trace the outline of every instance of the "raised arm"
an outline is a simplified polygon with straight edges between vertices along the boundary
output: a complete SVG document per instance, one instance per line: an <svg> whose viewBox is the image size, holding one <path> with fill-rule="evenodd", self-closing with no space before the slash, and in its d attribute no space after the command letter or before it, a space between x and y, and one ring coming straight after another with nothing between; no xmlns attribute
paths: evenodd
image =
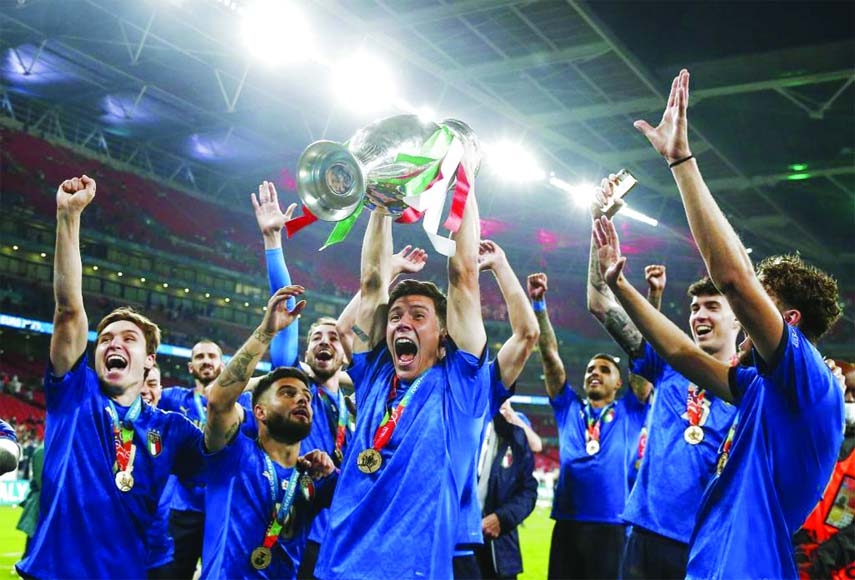
<svg viewBox="0 0 855 580"><path fill-rule="evenodd" d="M588 310L600 323L617 344L632 358L639 358L643 353L643 339L640 333L619 303L601 275L595 242L592 234L590 247L587 286L587 304ZM608 178L602 180L600 188L597 192L597 199L591 208L592 218L596 220L603 215L601 208L605 205L605 201L608 194L613 192L615 184L616 176L611 174Z"/></svg>
<svg viewBox="0 0 855 580"><path fill-rule="evenodd" d="M235 404L252 376L254 369L269 346L274 336L297 318L307 303L302 299L291 311L286 307L286 300L303 294L304 290L301 286L289 286L279 290L269 299L263 320L229 362L225 369L206 390L208 398L208 419L205 429L205 444L208 451L213 452L220 450L230 442L241 425L242 418L240 407Z"/></svg>
<svg viewBox="0 0 855 580"><path fill-rule="evenodd" d="M648 302L657 309L661 311L661 304L667 279L666 272L666 266L662 265L647 265L644 270L645 274L645 279L648 285L647 298Z"/></svg>
<svg viewBox="0 0 855 580"><path fill-rule="evenodd" d="M689 147L687 113L689 93L689 73L684 68L673 81L667 105L660 124L654 128L644 121L636 121L635 126L668 162L679 189L693 236L715 286L723 293L743 327L751 338L756 350L765 361L771 361L781 339L784 323L780 312L757 278L751 261L742 243L718 206L705 183Z"/></svg>
<svg viewBox="0 0 855 580"><path fill-rule="evenodd" d="M50 358L54 373L59 376L66 374L84 353L87 345L88 321L84 306L82 290L82 262L80 248L80 225L82 212L95 196L96 188L95 180L85 175L62 182L56 193L57 214L56 241L54 263L54 286L55 302L54 327L50 347Z"/></svg>
<svg viewBox="0 0 855 580"><path fill-rule="evenodd" d="M550 321L544 298L548 288L548 279L545 273L536 273L528 275L527 282L527 288L538 323L540 332L538 343L541 356L546 392L551 399L556 396L563 390L566 380L566 373L558 351L558 341Z"/></svg>
<svg viewBox="0 0 855 580"><path fill-rule="evenodd" d="M360 308L361 292L357 292L339 316L337 322L337 326L346 356L349 360L354 349L353 344L358 341L361 351L369 349L369 336L356 323ZM392 255L389 264L390 282L386 284L387 288L399 276L404 273L417 273L423 269L428 258L426 251L421 248L414 248L410 245L406 245L401 251Z"/></svg>
<svg viewBox="0 0 855 580"><path fill-rule="evenodd" d="M278 289L291 285L291 278L285 260L282 246L281 233L284 223L290 219L297 204L291 204L285 213L281 212L275 187L272 182L265 181L258 187L258 196L252 194L251 199L257 223L262 234L265 251L265 259L271 297ZM275 336L270 346L270 356L273 366L295 366L299 358L299 321L295 321ZM295 300L291 297L286 304L290 310L294 307Z"/></svg>
<svg viewBox="0 0 855 580"><path fill-rule="evenodd" d="M505 253L499 245L489 239L480 242L479 257L479 266L481 270L489 270L493 272L508 309L508 315L512 331L511 337L504 342L497 355L502 382L507 388L515 383L537 343L540 333L537 320L532 309L526 293L508 261Z"/></svg>
<svg viewBox="0 0 855 580"><path fill-rule="evenodd" d="M480 226L478 208L473 185L464 210L460 227L453 237L456 243L456 251L448 261L448 275L449 279L447 325L448 334L462 351L476 355L481 355L486 345L486 332L483 323L480 298L478 255L480 240Z"/></svg>
<svg viewBox="0 0 855 580"><path fill-rule="evenodd" d="M595 239L597 245L601 271L604 278L634 323L649 343L673 368L696 384L710 390L718 397L730 402L733 398L729 386L729 366L704 352L678 327L648 302L628 281L622 273L626 258L621 256L618 235L609 218L602 217L594 223Z"/></svg>

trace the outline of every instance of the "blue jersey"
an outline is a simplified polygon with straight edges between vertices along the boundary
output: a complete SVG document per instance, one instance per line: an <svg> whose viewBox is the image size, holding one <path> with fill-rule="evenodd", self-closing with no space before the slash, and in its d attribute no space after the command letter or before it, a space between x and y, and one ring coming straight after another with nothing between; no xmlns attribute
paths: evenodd
<svg viewBox="0 0 855 580"><path fill-rule="evenodd" d="M330 511L330 527L322 545L315 573L318 578L374 579L380 577L406 577L451 578L453 549L459 533L459 514L464 486L471 474L487 409L489 372L485 354L479 357L460 351L452 341L447 340L445 358L420 376L418 388L387 445L381 451L383 462L379 470L371 474L361 473L356 464L358 453L373 446L373 439L387 409L387 400L395 370L385 342L378 344L371 352L356 354L348 371L356 387L358 415L356 431L343 467L340 482ZM396 401L400 400L414 384L398 386Z"/></svg>
<svg viewBox="0 0 855 580"><path fill-rule="evenodd" d="M457 541L457 547L463 551L467 545L483 544L482 521L482 508L479 504L477 491L478 487L478 476L477 469L479 461L479 454L477 450L471 460L471 472L465 481L461 508L460 523ZM489 364L490 370L489 409L483 420L480 438L482 442L488 424L504 402L513 394L501 381L501 373L497 359L493 359ZM462 455L458 460L463 461Z"/></svg>
<svg viewBox="0 0 855 580"><path fill-rule="evenodd" d="M174 557L174 541L169 532L169 518L174 488L178 483L178 479L171 475L158 503L156 516L146 532L147 552L147 568L151 569L163 566L173 561Z"/></svg>
<svg viewBox="0 0 855 580"><path fill-rule="evenodd" d="M623 523L619 516L623 510L628 490L627 461L627 447L637 442L645 406L631 393L615 401L612 407L601 409L590 409L593 418L600 420L599 451L590 455L586 449L586 402L580 399L569 384L565 383L562 389L550 402L553 408L559 433L559 445L560 467L558 483L556 487L551 518L558 520L570 520L614 524Z"/></svg>
<svg viewBox="0 0 855 580"><path fill-rule="evenodd" d="M318 448L326 452L332 457L334 456L336 436L340 411L345 414L345 438L342 453L346 454L353 432L353 419L343 401L343 393L332 394L327 389L312 382L311 387L312 394L313 420L310 435L301 443L301 455ZM314 518L309 536L310 541L321 543L326 532L329 522L329 510L325 508L320 510ZM324 391L322 396L319 391Z"/></svg>
<svg viewBox="0 0 855 580"><path fill-rule="evenodd" d="M147 560L146 532L154 520L158 503L170 472L191 476L201 468L201 431L181 415L143 405L139 416L133 424L133 443L136 448L132 474L135 483L129 492L121 492L114 481L115 448L109 400L102 392L95 372L86 365L87 357L83 356L64 377L45 376L47 415L45 438L45 452L39 524L28 555L17 567L25 574L40 578L141 578L146 576ZM115 404L119 416L123 416L127 409Z"/></svg>
<svg viewBox="0 0 855 580"><path fill-rule="evenodd" d="M641 463L640 453L642 449L646 449L649 420L652 406L653 392L651 391L647 401L643 403L645 409L639 414L633 414L630 419L631 423L628 427L628 432L630 436L627 442L626 454L627 470L627 482L630 495L638 475ZM632 433L638 433L633 442ZM627 497L627 506L630 499Z"/></svg>
<svg viewBox="0 0 855 580"><path fill-rule="evenodd" d="M207 419L207 399L204 395L200 395L197 401L192 387L169 387L163 389L158 408L179 413L186 417L201 429L204 429L204 425ZM186 511L203 512L205 503L205 485L199 480L193 481L181 480L175 479L171 487L171 509L178 511ZM251 403L251 393L241 393L238 403L252 416Z"/></svg>
<svg viewBox="0 0 855 580"><path fill-rule="evenodd" d="M208 457L207 476L206 513L202 560L202 578L295 578L313 517L318 506L328 502L335 483L335 475L316 482L312 498L306 498L300 489L296 492L288 520L272 550L272 562L264 570L254 570L249 557L255 549L262 546L274 509L274 501L271 495L271 476L267 470L266 455L257 442L240 431L229 445ZM293 470L271 461L280 484L275 503L281 503Z"/></svg>
<svg viewBox="0 0 855 580"><path fill-rule="evenodd" d="M736 407L714 396L707 390L703 395L699 424L704 434L702 442L692 445L685 440L684 433L690 425L687 408L691 383L663 360L649 345L645 345L644 356L632 361L632 372L645 378L654 384L655 401L652 407L646 448L636 481L629 495L623 517L629 523L679 542L688 543L705 488L713 475L718 451L736 414ZM700 392L695 388L692 393Z"/></svg>
<svg viewBox="0 0 855 580"><path fill-rule="evenodd" d="M834 467L843 437L844 421L843 392L819 353L798 329L785 325L781 344L768 367L757 357L757 368L731 369L730 384L738 410L732 445L721 473L713 478L704 495L691 540L687 578L731 578L735 577L798 578L794 561L792 537L820 498Z"/></svg>

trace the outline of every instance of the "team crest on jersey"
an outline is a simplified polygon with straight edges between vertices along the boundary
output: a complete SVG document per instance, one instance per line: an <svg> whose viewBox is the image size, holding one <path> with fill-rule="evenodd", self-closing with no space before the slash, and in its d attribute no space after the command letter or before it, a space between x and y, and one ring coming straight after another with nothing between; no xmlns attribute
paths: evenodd
<svg viewBox="0 0 855 580"><path fill-rule="evenodd" d="M511 467L514 461L512 449L509 447L503 457L502 456L501 466L506 469Z"/></svg>
<svg viewBox="0 0 855 580"><path fill-rule="evenodd" d="M608 410L603 418L603 423L609 423L613 421L615 417L616 413L615 414L615 410L613 407Z"/></svg>
<svg viewBox="0 0 855 580"><path fill-rule="evenodd" d="M147 436L147 440L148 448L149 452L152 457L157 457L161 453L162 449L162 438L160 432L152 429L148 431Z"/></svg>

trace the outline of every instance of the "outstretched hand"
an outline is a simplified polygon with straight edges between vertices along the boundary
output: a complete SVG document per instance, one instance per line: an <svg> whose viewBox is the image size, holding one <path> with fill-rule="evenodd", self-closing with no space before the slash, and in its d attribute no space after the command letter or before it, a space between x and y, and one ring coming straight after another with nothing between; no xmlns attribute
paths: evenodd
<svg viewBox="0 0 855 580"><path fill-rule="evenodd" d="M611 220L606 217L601 217L593 222L594 239L597 250L600 271L607 284L612 285L617 281L625 265L626 258L622 257L618 235Z"/></svg>
<svg viewBox="0 0 855 580"><path fill-rule="evenodd" d="M479 252L478 259L479 271L494 270L498 264L507 263L506 254L500 246L491 240L481 240L479 246Z"/></svg>
<svg viewBox="0 0 855 580"><path fill-rule="evenodd" d="M531 300L544 300L548 287L548 276L544 273L536 273L528 275L527 279L527 290Z"/></svg>
<svg viewBox="0 0 855 580"><path fill-rule="evenodd" d="M295 297L303 294L305 291L304 287L297 285L290 285L281 288L269 299L262 324L263 329L270 334L275 334L288 326L298 318L306 305L306 300L301 300L294 305L293 309L289 310L286 303L289 298Z"/></svg>
<svg viewBox="0 0 855 580"><path fill-rule="evenodd" d="M644 120L638 120L634 122L634 127L644 135L658 153L664 157L669 164L677 160L683 159L691 155L687 134L687 110L689 95L689 72L684 68L673 80L671 89L665 110L658 126L654 128Z"/></svg>
<svg viewBox="0 0 855 580"><path fill-rule="evenodd" d="M424 267L428 258L427 252L421 248L414 248L410 245L406 245L401 251L392 255L391 261L392 277L393 279L403 273L413 274L421 271Z"/></svg>
<svg viewBox="0 0 855 580"><path fill-rule="evenodd" d="M284 226L285 222L291 219L291 217L297 206L296 203L290 205L284 213L280 209L277 193L273 182L264 181L258 188L258 195L252 192L251 197L252 203L259 228L263 235L278 234Z"/></svg>
<svg viewBox="0 0 855 580"><path fill-rule="evenodd" d="M96 184L95 180L85 175L62 181L56 193L57 211L65 213L80 213L91 202L95 195L96 189Z"/></svg>

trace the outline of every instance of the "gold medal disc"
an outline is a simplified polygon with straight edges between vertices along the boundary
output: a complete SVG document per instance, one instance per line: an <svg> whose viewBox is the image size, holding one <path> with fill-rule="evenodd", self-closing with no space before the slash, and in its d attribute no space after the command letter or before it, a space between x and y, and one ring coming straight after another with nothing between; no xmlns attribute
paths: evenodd
<svg viewBox="0 0 855 580"><path fill-rule="evenodd" d="M369 448L359 452L357 459L357 465L360 471L367 474L370 474L378 471L382 464L382 458L379 452L373 448Z"/></svg>
<svg viewBox="0 0 855 580"><path fill-rule="evenodd" d="M122 492L129 492L133 488L134 484L134 479L131 473L126 471L120 471L115 474L115 483L118 489Z"/></svg>
<svg viewBox="0 0 855 580"><path fill-rule="evenodd" d="M691 445L696 445L703 441L704 435L703 429L699 426L695 425L691 425L685 429L684 434L684 440Z"/></svg>
<svg viewBox="0 0 855 580"><path fill-rule="evenodd" d="M600 449L600 445L598 441L593 439L588 441L586 445L586 450L588 454L592 456L597 454Z"/></svg>
<svg viewBox="0 0 855 580"><path fill-rule="evenodd" d="M250 559L250 562L253 568L257 570L262 570L267 568L270 564L272 560L272 553L270 549L265 546L259 546L252 551Z"/></svg>

